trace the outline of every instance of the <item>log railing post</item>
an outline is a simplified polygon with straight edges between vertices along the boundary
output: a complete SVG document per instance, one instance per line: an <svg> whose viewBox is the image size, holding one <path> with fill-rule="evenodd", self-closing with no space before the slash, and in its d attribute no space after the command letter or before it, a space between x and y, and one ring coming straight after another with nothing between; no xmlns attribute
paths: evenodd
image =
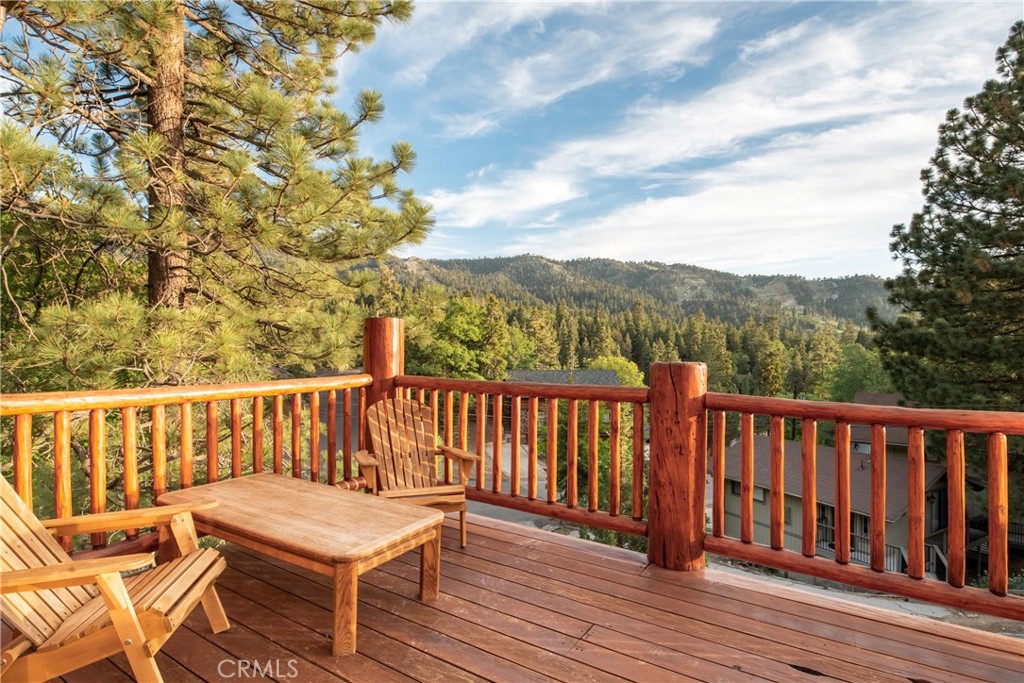
<svg viewBox="0 0 1024 683"><path fill-rule="evenodd" d="M648 558L653 564L670 569L689 571L704 568L705 507L706 437L699 432L706 427L707 366L702 363L655 363L651 369L650 409L651 413L650 448L650 473L648 515Z"/></svg>
<svg viewBox="0 0 1024 683"><path fill-rule="evenodd" d="M366 319L364 323L364 334L363 371L373 377L373 383L367 387L367 406L372 405L380 400L394 395L394 377L404 373L404 320L399 318L380 317Z"/></svg>

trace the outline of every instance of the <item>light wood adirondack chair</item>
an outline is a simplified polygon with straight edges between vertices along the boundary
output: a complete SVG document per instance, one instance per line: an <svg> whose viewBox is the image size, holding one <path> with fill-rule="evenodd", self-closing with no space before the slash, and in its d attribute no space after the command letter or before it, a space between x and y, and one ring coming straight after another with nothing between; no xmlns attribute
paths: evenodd
<svg viewBox="0 0 1024 683"><path fill-rule="evenodd" d="M4 681L21 682L46 681L123 651L139 683L162 682L154 655L200 601L214 633L230 628L213 583L227 564L214 549L199 550L190 511L198 506L181 505L90 515L40 522L5 480L0 477L0 570L0 605L4 622L19 634L3 646L0 673ZM179 556L148 571L123 578L119 572L142 569L154 563L152 554L139 554L73 561L52 536L157 526L171 556L175 547Z"/></svg>
<svg viewBox="0 0 1024 683"><path fill-rule="evenodd" d="M465 485L468 480L472 466L480 459L478 455L436 443L431 410L418 402L396 397L377 402L367 410L367 419L373 452L360 451L355 454L361 472L373 494L419 505L429 506L446 512L459 511L461 546L467 547ZM438 481L438 456L456 462L459 467L459 484L447 484Z"/></svg>

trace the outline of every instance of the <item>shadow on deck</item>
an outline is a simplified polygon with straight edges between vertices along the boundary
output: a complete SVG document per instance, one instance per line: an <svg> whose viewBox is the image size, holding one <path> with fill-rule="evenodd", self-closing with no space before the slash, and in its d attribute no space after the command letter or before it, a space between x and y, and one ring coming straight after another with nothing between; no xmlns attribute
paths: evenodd
<svg viewBox="0 0 1024 683"><path fill-rule="evenodd" d="M233 628L212 636L200 608L168 643L158 658L167 683L272 680L288 683L454 681L779 681L923 682L1016 681L1024 674L1024 643L1007 637L861 605L712 568L689 575L652 567L639 554L471 515L469 546L464 552L457 544L457 525L446 521L442 562L441 598L431 605L418 602L418 556L412 552L360 577L358 653L341 659L330 656L331 580L231 545L223 548L229 567L217 584ZM64 677L68 683L131 681L124 657L108 660Z"/></svg>

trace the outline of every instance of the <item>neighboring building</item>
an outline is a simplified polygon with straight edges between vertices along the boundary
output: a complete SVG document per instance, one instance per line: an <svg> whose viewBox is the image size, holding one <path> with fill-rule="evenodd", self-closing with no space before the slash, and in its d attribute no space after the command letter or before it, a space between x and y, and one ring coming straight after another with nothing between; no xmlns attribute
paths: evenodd
<svg viewBox="0 0 1024 683"><path fill-rule="evenodd" d="M506 381L513 382L527 382L557 384L615 386L621 385L618 374L613 370L591 369L576 369L574 370L509 370Z"/></svg>
<svg viewBox="0 0 1024 683"><path fill-rule="evenodd" d="M907 542L908 474L905 442L902 451L898 448L889 449L886 465L886 567L893 571L904 571ZM871 455L851 449L850 464L851 539L851 560L867 565L869 560L871 499ZM816 451L817 527L816 540L819 555L833 557L835 526L835 453L832 447L818 445ZM785 548L800 552L802 542L803 492L801 442L784 441ZM944 550L944 544L929 539L944 539L943 533L947 524L945 510L935 503L945 499L945 467L927 461L925 465L926 507L925 528L929 565L935 572L936 557L934 543ZM767 544L769 540L770 441L768 435L755 435L754 440L754 508L755 542ZM726 534L739 537L741 444L737 442L726 450L725 493Z"/></svg>

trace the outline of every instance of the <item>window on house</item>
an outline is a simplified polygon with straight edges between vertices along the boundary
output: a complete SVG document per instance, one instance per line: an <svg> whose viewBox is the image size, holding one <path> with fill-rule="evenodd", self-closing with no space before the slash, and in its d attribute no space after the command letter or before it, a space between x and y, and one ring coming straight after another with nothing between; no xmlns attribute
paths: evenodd
<svg viewBox="0 0 1024 683"><path fill-rule="evenodd" d="M753 489L753 499L758 502L764 502L766 497L766 492L764 488L755 486ZM740 481L731 480L731 494L740 497L742 494L742 489Z"/></svg>
<svg viewBox="0 0 1024 683"><path fill-rule="evenodd" d="M792 522L792 511L791 506L785 506L785 515L784 517L786 526L791 526Z"/></svg>

